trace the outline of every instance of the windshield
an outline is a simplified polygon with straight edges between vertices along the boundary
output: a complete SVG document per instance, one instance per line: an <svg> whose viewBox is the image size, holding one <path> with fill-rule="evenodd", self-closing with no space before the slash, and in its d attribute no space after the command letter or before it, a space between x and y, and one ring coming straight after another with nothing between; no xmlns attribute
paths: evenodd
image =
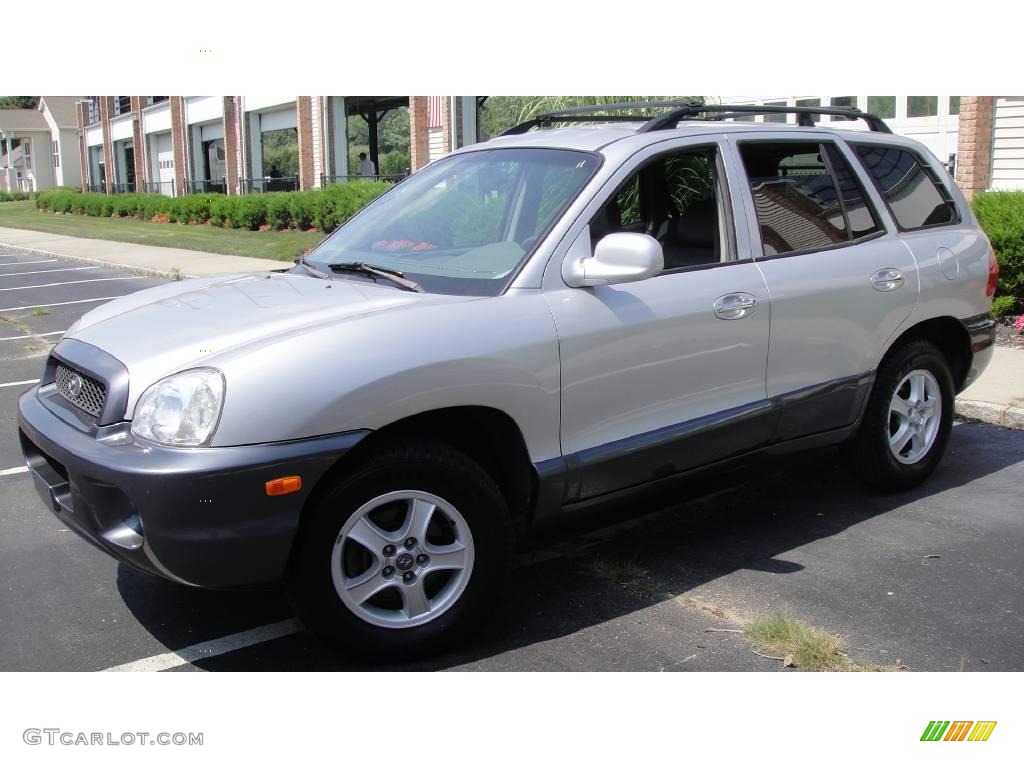
<svg viewBox="0 0 1024 768"><path fill-rule="evenodd" d="M429 292L488 296L501 294L520 265L599 166L598 157L587 152L530 148L486 150L451 156L430 165L379 198L323 242L307 259L315 267L326 271L332 264L362 263L400 272Z"/></svg>

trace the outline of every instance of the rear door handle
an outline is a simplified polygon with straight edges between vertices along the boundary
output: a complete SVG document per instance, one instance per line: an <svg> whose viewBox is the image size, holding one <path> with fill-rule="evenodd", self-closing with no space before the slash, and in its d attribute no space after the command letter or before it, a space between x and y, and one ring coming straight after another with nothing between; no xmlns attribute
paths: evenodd
<svg viewBox="0 0 1024 768"><path fill-rule="evenodd" d="M883 268L872 274L870 280L874 289L881 292L885 292L892 291L902 286L905 281L901 271L894 268Z"/></svg>
<svg viewBox="0 0 1024 768"><path fill-rule="evenodd" d="M741 319L755 312L757 302L753 295L746 293L729 293L716 300L713 306L715 315L720 319L727 320Z"/></svg>

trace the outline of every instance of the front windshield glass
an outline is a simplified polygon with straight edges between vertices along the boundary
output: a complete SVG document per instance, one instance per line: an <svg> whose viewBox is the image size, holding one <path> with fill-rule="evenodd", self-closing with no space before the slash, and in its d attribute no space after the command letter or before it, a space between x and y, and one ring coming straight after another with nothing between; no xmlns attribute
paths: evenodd
<svg viewBox="0 0 1024 768"><path fill-rule="evenodd" d="M448 157L430 165L379 198L323 242L307 259L313 267L327 271L331 264L362 263L403 273L428 292L475 295L497 295L503 291L525 258L596 170L600 161L591 153L556 149L512 148L477 151Z"/></svg>

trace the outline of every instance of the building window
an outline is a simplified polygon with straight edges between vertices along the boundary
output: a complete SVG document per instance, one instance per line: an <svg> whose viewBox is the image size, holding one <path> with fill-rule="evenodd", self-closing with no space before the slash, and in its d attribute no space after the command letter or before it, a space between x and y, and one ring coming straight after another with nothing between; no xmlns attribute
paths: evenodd
<svg viewBox="0 0 1024 768"><path fill-rule="evenodd" d="M949 96L949 115L959 115L960 107L960 96Z"/></svg>
<svg viewBox="0 0 1024 768"><path fill-rule="evenodd" d="M896 96L868 96L867 105L867 111L872 114L884 119L891 119L895 118L895 110Z"/></svg>
<svg viewBox="0 0 1024 768"><path fill-rule="evenodd" d="M938 113L938 96L909 96L907 100L907 117L921 117L936 116Z"/></svg>
<svg viewBox="0 0 1024 768"><path fill-rule="evenodd" d="M856 107L856 96L844 96L842 97L831 97L830 102L830 106L835 107ZM839 116L831 116L831 120L836 121L851 120L855 120L858 118Z"/></svg>
<svg viewBox="0 0 1024 768"><path fill-rule="evenodd" d="M54 168L60 168L60 162L59 143L56 141L52 141L52 148L53 164Z"/></svg>
<svg viewBox="0 0 1024 768"><path fill-rule="evenodd" d="M100 121L100 117L99 96L92 96L87 98L87 125L94 125Z"/></svg>
<svg viewBox="0 0 1024 768"><path fill-rule="evenodd" d="M780 123L786 123L788 120L788 115L784 114L767 114L763 116L763 122ZM764 102L764 106L779 106L784 107L788 105L785 101L770 101Z"/></svg>
<svg viewBox="0 0 1024 768"><path fill-rule="evenodd" d="M115 115L119 115L126 114L131 111L131 96L117 96L115 99Z"/></svg>
<svg viewBox="0 0 1024 768"><path fill-rule="evenodd" d="M169 96L149 96L148 101L149 105L157 104L168 100Z"/></svg>

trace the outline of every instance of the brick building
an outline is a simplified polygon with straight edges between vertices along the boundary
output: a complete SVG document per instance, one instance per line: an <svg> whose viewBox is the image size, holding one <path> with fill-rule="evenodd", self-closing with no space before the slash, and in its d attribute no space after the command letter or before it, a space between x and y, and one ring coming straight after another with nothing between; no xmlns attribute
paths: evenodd
<svg viewBox="0 0 1024 768"><path fill-rule="evenodd" d="M480 97L472 96L172 96L108 96L83 99L77 104L82 188L111 193L139 190L173 195L204 191L238 193L295 189L313 189L358 175L357 168L350 168L348 120L356 116L366 121L369 139L368 153L379 170L378 125L383 115L396 108L409 110L409 168L412 172L455 148L477 141ZM919 140L954 171L958 183L969 195L984 189L1024 189L1024 96L810 96L723 97L712 100L734 103L800 106L855 106L883 117L895 132ZM295 130L299 159L294 173L282 176L264 158L264 138L281 130ZM773 115L747 118L754 121L794 121L793 116ZM842 126L856 128L859 122Z"/></svg>
<svg viewBox="0 0 1024 768"><path fill-rule="evenodd" d="M349 167L348 119L355 116L367 121L370 158L379 169L377 140L379 119L390 110L409 109L411 172L465 143L475 141L478 102L475 96L346 97L336 96L105 96L87 98L78 103L82 189L108 192L147 191L173 195L212 190L229 194L262 191L312 189L357 175L357 169ZM265 162L265 136L284 130L295 130L299 161L295 174L283 176Z"/></svg>

